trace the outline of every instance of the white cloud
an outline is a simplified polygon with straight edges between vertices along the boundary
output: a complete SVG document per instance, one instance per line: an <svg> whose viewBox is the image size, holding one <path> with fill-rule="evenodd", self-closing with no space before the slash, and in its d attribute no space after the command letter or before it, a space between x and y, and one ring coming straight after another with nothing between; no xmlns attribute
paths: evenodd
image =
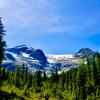
<svg viewBox="0 0 100 100"><path fill-rule="evenodd" d="M13 0L0 0L1 4L0 5L0 15L3 16L4 20L6 24L13 27L15 26L16 28L19 27L30 27L28 26L37 27L43 27L44 23L46 27L50 24L54 23L57 19L56 16L57 18L57 16L53 14L53 11L55 10L51 9L50 3L48 3L48 0L33 0L35 1L27 0L15 0L17 1Z"/></svg>
<svg viewBox="0 0 100 100"><path fill-rule="evenodd" d="M7 27L11 27L19 30L19 28L25 29L30 27L31 29L32 27L32 31L40 31L35 34L41 34L40 32L43 31L43 34L51 33L52 34L57 33L76 34L84 34L84 32L87 34L95 34L95 32L100 32L100 29L95 27L94 26L98 24L100 19L99 16L96 18L88 17L90 18L81 18L75 17L75 18L71 16L65 16L60 13L60 11L57 11L58 9L54 3L53 5L53 0L0 0L0 16L2 16L4 22ZM91 32L90 33L86 33L86 30L87 32ZM65 13L67 13L66 11Z"/></svg>

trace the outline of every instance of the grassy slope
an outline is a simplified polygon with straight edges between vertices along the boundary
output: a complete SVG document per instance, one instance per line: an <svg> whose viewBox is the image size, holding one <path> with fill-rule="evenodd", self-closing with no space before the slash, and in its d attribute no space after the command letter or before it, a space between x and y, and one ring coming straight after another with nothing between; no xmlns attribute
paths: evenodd
<svg viewBox="0 0 100 100"><path fill-rule="evenodd" d="M27 93L25 96L24 90L20 90L19 88L15 88L15 86L8 86L10 85L4 86L4 84L1 88L1 92L0 93L2 96L2 98L7 96L9 99L10 99L25 100L23 99L28 100L45 100L45 94L47 94L48 92L49 96L49 100L61 100L58 95L54 96L52 95L48 89L42 89L41 93L35 93L34 91L30 92L32 91L27 91ZM72 100L72 97L65 92L60 93L63 95L63 100Z"/></svg>

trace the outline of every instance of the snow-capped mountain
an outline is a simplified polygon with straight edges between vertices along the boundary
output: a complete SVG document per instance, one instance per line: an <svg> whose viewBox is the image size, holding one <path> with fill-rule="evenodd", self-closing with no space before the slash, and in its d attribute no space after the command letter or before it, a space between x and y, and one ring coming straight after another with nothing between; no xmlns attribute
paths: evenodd
<svg viewBox="0 0 100 100"><path fill-rule="evenodd" d="M13 48L10 48L6 49L4 61L3 59L3 66L10 70L13 70L11 71L15 70L15 65L22 65L24 63L27 67L28 65L28 69L33 72L37 71L35 70L39 70L43 71L45 69L48 75L49 74L50 74L53 69L57 68L59 72L60 73L65 70L67 70L71 68L76 66L78 61L80 60L80 56L90 55L96 53L91 50L86 48L87 49L83 48L85 49L81 49L76 53L72 55L73 54L67 55L60 55L44 54L44 52L40 49L34 49L31 47L29 47L25 45L19 45L21 46L17 46Z"/></svg>
<svg viewBox="0 0 100 100"><path fill-rule="evenodd" d="M14 64L18 65L22 65L23 63L27 65L29 68L30 69L44 69L45 65L46 67L47 61L46 57L42 50L38 49L34 49L31 47L29 47L25 45L19 45L21 46L17 46L13 48L6 49L4 61L3 62L4 66L8 68L9 69L10 68L11 69L13 67L14 70ZM11 67L11 68L9 67L10 65Z"/></svg>

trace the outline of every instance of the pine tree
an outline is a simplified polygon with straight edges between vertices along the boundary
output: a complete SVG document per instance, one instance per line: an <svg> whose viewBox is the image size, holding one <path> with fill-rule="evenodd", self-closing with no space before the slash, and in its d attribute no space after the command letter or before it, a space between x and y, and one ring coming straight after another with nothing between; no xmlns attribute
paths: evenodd
<svg viewBox="0 0 100 100"><path fill-rule="evenodd" d="M55 77L54 70L52 70L50 80L50 88L54 87L53 86L54 81L55 83Z"/></svg>
<svg viewBox="0 0 100 100"><path fill-rule="evenodd" d="M25 83L27 83L28 77L28 67L26 65L25 72Z"/></svg>
<svg viewBox="0 0 100 100"><path fill-rule="evenodd" d="M32 87L32 83L33 77L32 73L29 72L28 75L28 81L27 88L28 88Z"/></svg>
<svg viewBox="0 0 100 100"><path fill-rule="evenodd" d="M41 85L42 81L41 73L42 72L38 71L36 73L36 84L39 88L42 84Z"/></svg>
<svg viewBox="0 0 100 100"><path fill-rule="evenodd" d="M86 80L87 78L86 87L86 91L87 95L90 95L93 91L93 87L91 82L92 80L91 65L91 61L92 63L91 58L89 58L87 57L86 72Z"/></svg>
<svg viewBox="0 0 100 100"><path fill-rule="evenodd" d="M73 89L72 82L72 70L69 71L69 75L70 85L70 90L72 94L72 87Z"/></svg>
<svg viewBox="0 0 100 100"><path fill-rule="evenodd" d="M59 82L59 80L58 69L56 67L55 72L55 82Z"/></svg>
<svg viewBox="0 0 100 100"><path fill-rule="evenodd" d="M69 85L69 72L66 72L66 88L68 91Z"/></svg>
<svg viewBox="0 0 100 100"><path fill-rule="evenodd" d="M2 68L1 75L2 80L5 80L6 78L6 72L5 68Z"/></svg>
<svg viewBox="0 0 100 100"><path fill-rule="evenodd" d="M97 77L98 76L97 73L98 75L97 70L95 59L95 56L93 56L92 59L92 65L91 63L92 71L92 76L93 80L94 92L94 96L96 96L96 92L98 80Z"/></svg>
<svg viewBox="0 0 100 100"><path fill-rule="evenodd" d="M76 91L77 85L76 80L77 72L77 68L75 68L71 71L73 72L72 76L72 80L74 92L74 93L78 92ZM77 95L76 94L76 96L77 96Z"/></svg>
<svg viewBox="0 0 100 100"><path fill-rule="evenodd" d="M19 85L19 81L20 83L19 79L20 81L20 70L18 66L17 66L15 74L15 86L18 87Z"/></svg>
<svg viewBox="0 0 100 100"><path fill-rule="evenodd" d="M5 34L4 35L5 32L3 28L4 28L3 23L2 25L1 16L0 18L0 79L1 77L1 71L2 61L4 57L4 54L6 43L3 39L3 38Z"/></svg>
<svg viewBox="0 0 100 100"><path fill-rule="evenodd" d="M79 67L77 75L77 79L78 87L77 94L78 92L78 98L81 100L86 100L86 96L87 97L85 85L86 81L86 72L84 68L85 67Z"/></svg>
<svg viewBox="0 0 100 100"><path fill-rule="evenodd" d="M100 88L100 55L97 51L96 56L96 62L97 74L97 86L98 84Z"/></svg>
<svg viewBox="0 0 100 100"><path fill-rule="evenodd" d="M64 85L66 80L66 77L64 71L61 75L61 81L62 89L64 89Z"/></svg>
<svg viewBox="0 0 100 100"><path fill-rule="evenodd" d="M22 81L24 81L24 77L25 69L25 64L23 64L22 67Z"/></svg>
<svg viewBox="0 0 100 100"><path fill-rule="evenodd" d="M91 72L90 68L91 64L90 60L87 56L87 64L86 68L87 66L87 71L88 81L90 81L91 77Z"/></svg>
<svg viewBox="0 0 100 100"><path fill-rule="evenodd" d="M44 69L43 76L44 81L46 81L46 74Z"/></svg>

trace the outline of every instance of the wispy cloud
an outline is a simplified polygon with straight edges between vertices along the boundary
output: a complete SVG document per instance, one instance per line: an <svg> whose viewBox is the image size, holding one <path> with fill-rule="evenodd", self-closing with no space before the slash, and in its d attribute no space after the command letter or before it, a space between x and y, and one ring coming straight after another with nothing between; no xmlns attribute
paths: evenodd
<svg viewBox="0 0 100 100"><path fill-rule="evenodd" d="M60 22L56 25L55 25L50 28L49 27L49 31L53 32L54 33L64 33L72 35L83 35L81 36L85 35L86 36L100 33L100 28L97 26L99 26L100 18L85 18L87 19L83 18L78 19L80 18L72 18L70 19L70 18L66 20L66 19L63 20L62 18L62 22L64 21L65 22L63 23ZM65 18L67 18L66 16Z"/></svg>
<svg viewBox="0 0 100 100"><path fill-rule="evenodd" d="M73 11L73 10L71 7L67 8L63 8L63 3L61 4L57 3L57 0L0 0L0 16L3 16L4 19L3 19L7 27L12 27L12 29L14 28L18 30L22 28L25 29L30 27L32 30L38 32L35 34L51 34L60 33L60 34L64 33L73 35L82 34L82 35L99 33L100 32L100 28L98 27L100 20L100 13L99 15L97 11L93 16L91 16L79 14L72 17L73 16L69 13L73 13L75 12L70 12L70 10ZM92 10L96 9L98 8L94 8ZM65 0L61 1L64 2ZM77 12L82 12L80 11L79 11ZM61 6L62 8L59 7ZM91 13L90 15L92 15ZM69 3L69 0L68 1ZM67 4L66 5L67 7ZM83 12L84 14L84 11ZM62 13L63 12L65 13Z"/></svg>
<svg viewBox="0 0 100 100"><path fill-rule="evenodd" d="M57 17L55 13L54 15L54 10L51 5L53 5L47 0L32 0L34 1L28 0L15 0L17 1L13 0L0 0L0 16L3 16L5 22L7 26L9 26L19 28L34 27L32 28L37 29L39 28L44 30L45 29L50 28L48 27L55 23L57 23L58 17L57 19L58 15Z"/></svg>

